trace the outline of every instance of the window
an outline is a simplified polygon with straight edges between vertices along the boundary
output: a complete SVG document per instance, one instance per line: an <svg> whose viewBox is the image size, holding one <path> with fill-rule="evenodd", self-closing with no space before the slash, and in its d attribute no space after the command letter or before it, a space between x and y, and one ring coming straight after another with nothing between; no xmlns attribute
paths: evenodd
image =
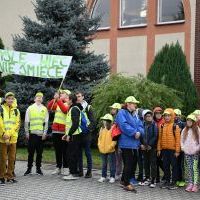
<svg viewBox="0 0 200 200"><path fill-rule="evenodd" d="M121 0L121 22L120 26L123 27L141 26L146 25L147 23L147 0Z"/></svg>
<svg viewBox="0 0 200 200"><path fill-rule="evenodd" d="M170 23L170 22L174 23L184 21L185 17L183 5L182 0L159 0L159 5L158 9L159 9L158 23Z"/></svg>
<svg viewBox="0 0 200 200"><path fill-rule="evenodd" d="M100 24L100 29L109 28L110 26L110 0L96 0L96 3L95 1L92 13L92 18L99 17L100 15L101 19Z"/></svg>

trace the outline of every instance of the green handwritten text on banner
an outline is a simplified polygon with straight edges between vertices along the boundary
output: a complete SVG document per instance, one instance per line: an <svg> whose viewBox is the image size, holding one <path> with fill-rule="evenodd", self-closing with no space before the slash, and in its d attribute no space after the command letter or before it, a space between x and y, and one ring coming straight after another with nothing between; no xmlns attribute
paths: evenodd
<svg viewBox="0 0 200 200"><path fill-rule="evenodd" d="M0 48L0 72L2 72L8 74L14 74L18 75L35 77L46 78L53 78L51 79L63 78L66 74L70 65L72 58L71 56L66 56L52 55L42 54L30 53L22 52L7 50L1 50Z"/></svg>

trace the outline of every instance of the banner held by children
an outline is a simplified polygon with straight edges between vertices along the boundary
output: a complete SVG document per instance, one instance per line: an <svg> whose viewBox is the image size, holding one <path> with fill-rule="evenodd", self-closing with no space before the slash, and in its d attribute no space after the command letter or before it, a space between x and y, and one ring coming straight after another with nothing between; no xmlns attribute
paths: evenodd
<svg viewBox="0 0 200 200"><path fill-rule="evenodd" d="M47 54L41 54L31 53L21 52L9 50L1 50L0 48L0 72L2 72L6 74L12 74L26 76L55 79L64 78L67 72L72 59L72 57L70 56L51 55Z"/></svg>

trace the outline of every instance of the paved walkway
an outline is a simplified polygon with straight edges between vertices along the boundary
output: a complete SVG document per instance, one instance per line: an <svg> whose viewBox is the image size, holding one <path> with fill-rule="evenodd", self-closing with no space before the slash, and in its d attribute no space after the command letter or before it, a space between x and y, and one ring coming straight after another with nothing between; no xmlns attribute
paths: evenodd
<svg viewBox="0 0 200 200"><path fill-rule="evenodd" d="M26 163L18 161L16 164L16 168L17 180L20 182L16 184L8 184L5 186L0 187L0 200L117 200L129 200L133 199L142 200L184 200L182 199L191 200L200 200L200 193L195 194L191 193L186 193L183 189L179 189L174 191L164 190L158 189L160 188L151 189L147 187L137 187L139 193L135 194L130 192L123 191L118 182L113 185L106 183L101 184L96 181L100 175L100 171L93 171L93 178L88 180L89 179L81 178L80 180L72 181L67 182L62 180L60 176L52 176L51 172L55 167L51 165L44 165L43 170L46 176L31 175L33 176L24 177L23 174L26 167Z"/></svg>

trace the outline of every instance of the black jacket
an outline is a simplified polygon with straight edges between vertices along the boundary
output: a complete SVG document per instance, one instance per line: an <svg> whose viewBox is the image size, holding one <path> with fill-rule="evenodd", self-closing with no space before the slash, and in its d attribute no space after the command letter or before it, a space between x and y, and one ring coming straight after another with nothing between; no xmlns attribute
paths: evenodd
<svg viewBox="0 0 200 200"><path fill-rule="evenodd" d="M83 106L82 108L81 104L77 103L78 104L74 104L69 108L73 110L71 110L71 115L72 125L70 129L68 134L69 136L73 135L74 132L79 128L80 122L80 116L81 114L80 109L82 112Z"/></svg>

